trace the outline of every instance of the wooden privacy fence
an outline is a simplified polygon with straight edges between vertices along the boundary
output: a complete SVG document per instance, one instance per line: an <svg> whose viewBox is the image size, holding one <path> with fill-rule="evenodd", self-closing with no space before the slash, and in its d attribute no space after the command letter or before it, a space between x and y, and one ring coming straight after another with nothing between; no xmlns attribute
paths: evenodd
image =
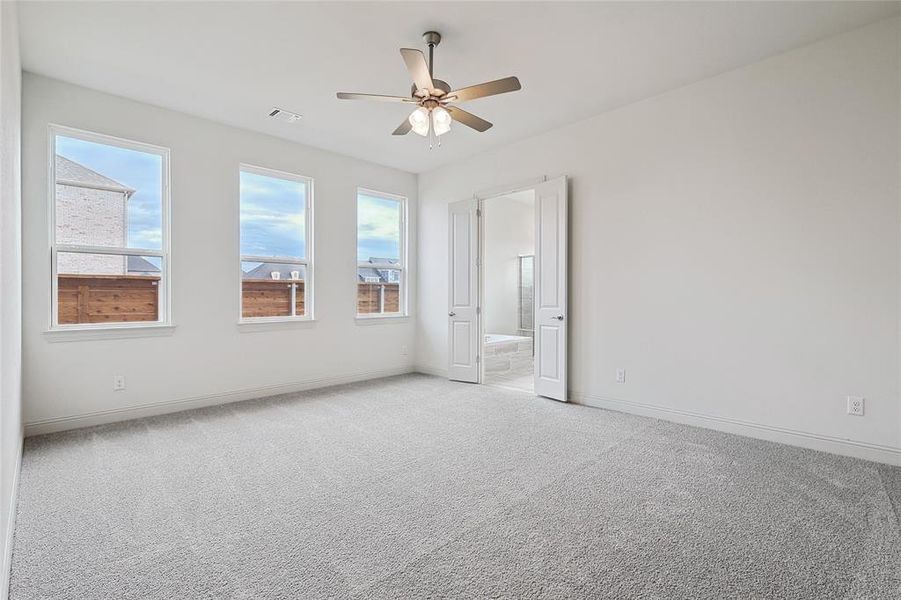
<svg viewBox="0 0 901 600"><path fill-rule="evenodd" d="M284 316L291 316L292 294L296 317L305 315L305 290L303 281L260 279L244 279L242 283L242 316L246 318ZM400 309L399 283L357 283L357 314L397 313Z"/></svg>
<svg viewBox="0 0 901 600"><path fill-rule="evenodd" d="M303 316L305 312L305 281L299 280L247 279L242 279L242 318L250 318L284 316ZM292 303L295 308L292 314Z"/></svg>
<svg viewBox="0 0 901 600"><path fill-rule="evenodd" d="M399 283L359 283L357 293L357 314L388 313L396 313L400 311Z"/></svg>
<svg viewBox="0 0 901 600"><path fill-rule="evenodd" d="M146 321L159 321L159 276L145 275L62 275L58 275L58 323L65 324ZM290 316L301 316L305 314L305 282L301 280L244 279L242 283L242 317L247 318ZM400 309L399 283L359 283L357 287L357 310L359 314L398 313Z"/></svg>
<svg viewBox="0 0 901 600"><path fill-rule="evenodd" d="M58 323L65 324L143 321L159 321L159 276L135 275L81 275L59 274L58 279Z"/></svg>

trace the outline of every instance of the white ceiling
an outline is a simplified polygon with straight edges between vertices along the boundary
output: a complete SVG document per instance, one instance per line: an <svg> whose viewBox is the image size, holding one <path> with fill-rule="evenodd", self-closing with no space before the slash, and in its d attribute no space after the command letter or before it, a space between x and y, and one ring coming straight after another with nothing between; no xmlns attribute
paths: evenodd
<svg viewBox="0 0 901 600"><path fill-rule="evenodd" d="M801 2L620 3L504 2L327 3L207 2L25 2L20 4L22 56L25 70L414 172L422 172L478 152L597 114L898 13L895 2ZM334 94L341 91L404 95L411 85L397 48L422 47L420 34L433 28L445 37L436 51L436 75L456 88L515 74L521 79L523 91L470 102L464 108L496 124L482 135L457 124L440 147L429 152L427 140L412 134L400 138L389 135L410 111L409 105L339 101ZM279 123L265 116L273 105L304 114L299 124Z"/></svg>

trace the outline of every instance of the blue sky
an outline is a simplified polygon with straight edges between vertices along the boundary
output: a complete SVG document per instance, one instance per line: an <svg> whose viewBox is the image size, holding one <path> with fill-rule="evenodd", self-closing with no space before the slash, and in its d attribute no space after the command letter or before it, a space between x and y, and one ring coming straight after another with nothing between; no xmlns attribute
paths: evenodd
<svg viewBox="0 0 901 600"><path fill-rule="evenodd" d="M162 243L161 232L162 216L161 212L162 176L162 156L63 136L56 136L56 153L137 191L128 201L128 224L127 247L135 248L160 249Z"/></svg>
<svg viewBox="0 0 901 600"><path fill-rule="evenodd" d="M400 221L400 202L368 195L361 192L358 196L358 242L357 255L358 261L367 261L370 257L387 258L395 259L399 258Z"/></svg>
<svg viewBox="0 0 901 600"><path fill-rule="evenodd" d="M274 256L305 258L305 231L304 226L306 198L306 187L304 183L242 171L240 175L241 255Z"/></svg>
<svg viewBox="0 0 901 600"><path fill-rule="evenodd" d="M161 214L162 158L158 155L61 136L56 136L57 153L137 191L128 201L128 248L161 249ZM241 255L276 256L302 258L306 257L304 222L306 186L299 182L242 171L240 177ZM358 197L358 239L357 256L359 261L367 261L371 257L399 259L400 202L361 193Z"/></svg>
<svg viewBox="0 0 901 600"><path fill-rule="evenodd" d="M241 255L296 257L305 258L304 219L306 186L298 182L242 171L240 184L241 202ZM372 257L398 258L399 254L400 206L398 202L364 194L358 196L358 260L365 261Z"/></svg>

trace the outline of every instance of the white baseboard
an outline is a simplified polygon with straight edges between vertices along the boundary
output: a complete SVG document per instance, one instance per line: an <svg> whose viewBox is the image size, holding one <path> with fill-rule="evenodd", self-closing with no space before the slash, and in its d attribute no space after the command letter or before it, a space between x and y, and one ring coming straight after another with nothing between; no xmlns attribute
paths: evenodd
<svg viewBox="0 0 901 600"><path fill-rule="evenodd" d="M17 500L22 461L23 449L23 433L20 431L17 450L16 463L12 484L10 489L9 512L7 520L8 528L3 539L2 560L2 573L0 573L0 598L6 599L9 595L9 589L14 536L17 506Z"/></svg>
<svg viewBox="0 0 901 600"><path fill-rule="evenodd" d="M901 448L868 443L735 419L714 416L656 405L595 396L578 392L570 392L570 400L578 404L656 418L790 445L899 466L901 466Z"/></svg>
<svg viewBox="0 0 901 600"><path fill-rule="evenodd" d="M25 423L25 437L115 422L235 402L331 386L411 373L415 371L411 364L389 369L356 372L337 376L315 378L294 382L243 389L121 408L31 421Z"/></svg>
<svg viewBox="0 0 901 600"><path fill-rule="evenodd" d="M420 373L446 378L448 376L448 372L446 368L442 368L434 367L427 365L414 365L414 371Z"/></svg>

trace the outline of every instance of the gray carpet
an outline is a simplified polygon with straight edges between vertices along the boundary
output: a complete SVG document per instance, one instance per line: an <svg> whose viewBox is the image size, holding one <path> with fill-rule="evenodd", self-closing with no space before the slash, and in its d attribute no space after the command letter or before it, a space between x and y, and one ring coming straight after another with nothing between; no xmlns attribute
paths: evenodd
<svg viewBox="0 0 901 600"><path fill-rule="evenodd" d="M245 598L249 599L378 598L901 598L900 470L865 462L635 416L536 399L515 391L448 382L427 376L405 376L28 439L24 453L10 598L109 599Z"/></svg>

